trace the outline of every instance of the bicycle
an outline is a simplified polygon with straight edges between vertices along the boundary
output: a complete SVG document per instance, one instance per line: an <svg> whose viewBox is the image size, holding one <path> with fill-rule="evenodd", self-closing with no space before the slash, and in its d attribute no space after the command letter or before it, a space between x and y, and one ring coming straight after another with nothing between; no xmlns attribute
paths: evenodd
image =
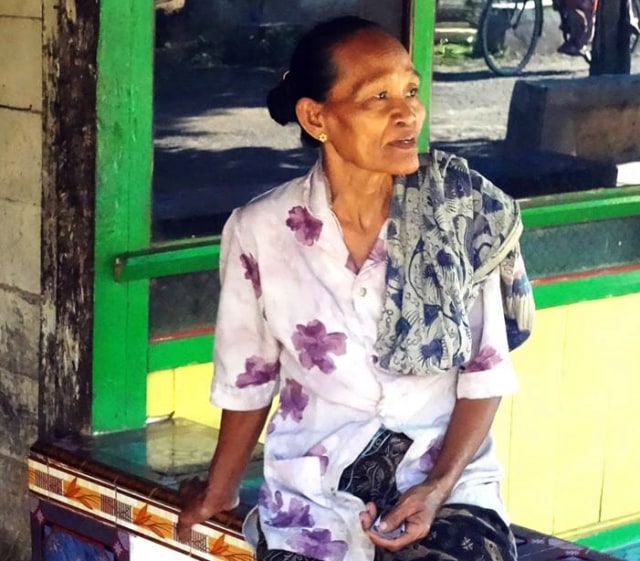
<svg viewBox="0 0 640 561"><path fill-rule="evenodd" d="M533 55L538 41L542 33L543 21L543 0L487 0L480 18L478 30L481 50L485 62L494 73L501 76L513 76L521 73ZM632 53L640 40L640 27L637 22L640 11L640 0L629 0L630 48ZM581 54L588 63L590 59L589 49Z"/></svg>
<svg viewBox="0 0 640 561"><path fill-rule="evenodd" d="M486 63L494 73L503 76L511 76L519 74L531 59L542 31L543 19L543 9L542 0L487 0L479 22L479 35L481 50Z"/></svg>

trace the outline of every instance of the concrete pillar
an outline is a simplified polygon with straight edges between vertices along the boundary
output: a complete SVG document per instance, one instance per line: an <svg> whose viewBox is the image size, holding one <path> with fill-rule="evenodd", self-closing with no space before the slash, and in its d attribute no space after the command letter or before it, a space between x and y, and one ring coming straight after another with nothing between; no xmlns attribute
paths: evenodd
<svg viewBox="0 0 640 561"><path fill-rule="evenodd" d="M0 512L0 558L27 559L29 554L29 514L27 498L27 475L25 459L29 446L37 436L40 317L41 294L40 281L41 200L42 196L41 166L42 140L42 0L6 0L0 4L0 487L2 495L2 508Z"/></svg>

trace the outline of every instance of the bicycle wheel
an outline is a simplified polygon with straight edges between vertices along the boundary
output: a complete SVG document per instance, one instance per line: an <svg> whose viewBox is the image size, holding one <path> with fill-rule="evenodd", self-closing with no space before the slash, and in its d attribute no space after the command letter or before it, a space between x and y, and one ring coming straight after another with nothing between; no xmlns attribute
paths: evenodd
<svg viewBox="0 0 640 561"><path fill-rule="evenodd" d="M519 74L529 61L535 50L536 44L541 33L543 16L541 0L488 0L481 18L480 27L481 42L483 56L490 69L498 75L509 76Z"/></svg>
<svg viewBox="0 0 640 561"><path fill-rule="evenodd" d="M629 23L631 28L630 31L630 52L633 54L637 46L640 39L640 2L637 0L629 0Z"/></svg>

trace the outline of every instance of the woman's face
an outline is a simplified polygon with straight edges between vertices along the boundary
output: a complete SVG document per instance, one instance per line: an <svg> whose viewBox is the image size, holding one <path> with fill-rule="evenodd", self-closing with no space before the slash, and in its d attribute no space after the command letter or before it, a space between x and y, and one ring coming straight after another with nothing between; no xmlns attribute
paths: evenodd
<svg viewBox="0 0 640 561"><path fill-rule="evenodd" d="M417 94L419 79L408 53L396 39L380 30L373 29L360 31L351 38L334 49L333 57L337 70L337 79L321 109L322 125L328 137L325 147L325 157L359 169L396 175L412 173L418 168L417 139L425 118L425 109Z"/></svg>

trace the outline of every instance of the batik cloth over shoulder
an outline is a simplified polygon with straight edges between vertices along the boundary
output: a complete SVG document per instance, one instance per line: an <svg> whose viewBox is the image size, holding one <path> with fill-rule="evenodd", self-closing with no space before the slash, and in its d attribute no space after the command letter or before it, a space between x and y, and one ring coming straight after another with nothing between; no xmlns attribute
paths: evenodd
<svg viewBox="0 0 640 561"><path fill-rule="evenodd" d="M412 175L396 177L391 205L387 236L388 257L383 311L379 321L376 346L381 366L397 374L430 375L445 372L454 367L463 367L471 358L471 336L468 313L469 305L489 273L500 266L503 303L510 350L527 340L531 330L534 308L531 287L522 266L518 240L523 228L517 202L469 167L464 159L435 150L422 156L419 170Z"/></svg>

